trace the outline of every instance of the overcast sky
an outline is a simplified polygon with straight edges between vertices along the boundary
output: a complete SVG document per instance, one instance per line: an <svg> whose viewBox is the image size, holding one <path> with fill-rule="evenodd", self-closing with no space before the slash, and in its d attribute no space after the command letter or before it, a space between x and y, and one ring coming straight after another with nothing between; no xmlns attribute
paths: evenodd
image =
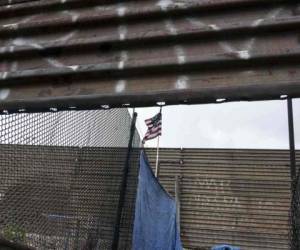
<svg viewBox="0 0 300 250"><path fill-rule="evenodd" d="M220 104L167 106L163 108L162 136L160 142L160 147L176 147L215 148L249 148L272 149L285 149L289 148L288 135L287 109L286 100L279 101L243 102L226 103ZM147 129L145 125L144 120L153 116L159 111L158 107L154 108L140 108L136 109L138 116L137 126L142 136L144 135ZM294 99L294 117L296 148L300 150L300 99ZM156 139L146 142L146 146L156 146Z"/></svg>

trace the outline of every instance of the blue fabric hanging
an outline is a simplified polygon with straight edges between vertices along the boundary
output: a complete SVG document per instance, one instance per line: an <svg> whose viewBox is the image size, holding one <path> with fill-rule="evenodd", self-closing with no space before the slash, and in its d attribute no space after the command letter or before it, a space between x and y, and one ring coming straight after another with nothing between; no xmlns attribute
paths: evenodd
<svg viewBox="0 0 300 250"><path fill-rule="evenodd" d="M155 177L151 169L146 156L142 150L140 157L140 166L139 179L136 203L133 238L133 250L182 250L179 232L176 221L176 205L174 199L168 195L168 193L164 190Z"/></svg>

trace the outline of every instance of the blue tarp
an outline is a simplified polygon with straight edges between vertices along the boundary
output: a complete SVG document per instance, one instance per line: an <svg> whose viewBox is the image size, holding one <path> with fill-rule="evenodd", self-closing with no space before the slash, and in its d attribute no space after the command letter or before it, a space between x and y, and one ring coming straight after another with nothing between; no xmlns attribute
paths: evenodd
<svg viewBox="0 0 300 250"><path fill-rule="evenodd" d="M219 245L214 247L213 246L212 250L240 250L240 248L232 246L226 245Z"/></svg>
<svg viewBox="0 0 300 250"><path fill-rule="evenodd" d="M140 161L139 181L136 201L135 214L133 238L133 250L182 250L179 232L176 221L176 205L174 199L164 190L155 177L151 169L146 156L144 152L141 152Z"/></svg>

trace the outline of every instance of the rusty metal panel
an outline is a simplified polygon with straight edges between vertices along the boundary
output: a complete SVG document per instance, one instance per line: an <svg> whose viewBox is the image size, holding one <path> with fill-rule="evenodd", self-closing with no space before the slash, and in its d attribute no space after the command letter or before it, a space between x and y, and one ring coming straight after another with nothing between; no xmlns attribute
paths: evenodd
<svg viewBox="0 0 300 250"><path fill-rule="evenodd" d="M193 249L209 249L212 245L224 243L236 245L246 250L261 249L268 250L281 249L288 249L288 225L290 201L289 152L285 150L250 150L216 149L172 149L162 148L160 152L160 181L169 193L174 197L175 181L177 175L180 179L181 227L181 236L185 247ZM146 149L151 164L155 167L156 149ZM296 152L299 158L300 153Z"/></svg>
<svg viewBox="0 0 300 250"><path fill-rule="evenodd" d="M105 107L151 106L161 102L168 104L179 104L208 103L227 101L279 99L281 95L300 96L299 43L300 5L297 1L263 0L180 0L115 1L75 0L60 1L56 0L33 1L18 0L14 1L0 1L0 111L13 112L20 110L42 111L50 108L65 109L71 108L86 109Z"/></svg>

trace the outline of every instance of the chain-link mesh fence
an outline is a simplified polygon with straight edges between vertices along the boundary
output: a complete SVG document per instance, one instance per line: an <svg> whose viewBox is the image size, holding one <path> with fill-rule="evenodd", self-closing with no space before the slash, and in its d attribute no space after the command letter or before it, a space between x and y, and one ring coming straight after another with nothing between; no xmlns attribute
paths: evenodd
<svg viewBox="0 0 300 250"><path fill-rule="evenodd" d="M68 111L41 113L27 113L4 115L0 115L0 233L1 239L32 247L34 249L111 249L115 227L120 191L130 134L131 117L126 109L114 109L112 110L77 111ZM132 151L124 206L121 219L119 249L130 249L135 197L137 184L139 135L135 132Z"/></svg>
<svg viewBox="0 0 300 250"><path fill-rule="evenodd" d="M293 250L299 250L300 248L300 172L299 169L296 177L293 182L292 187L292 196L290 214L290 235L289 233L290 239L290 249Z"/></svg>

